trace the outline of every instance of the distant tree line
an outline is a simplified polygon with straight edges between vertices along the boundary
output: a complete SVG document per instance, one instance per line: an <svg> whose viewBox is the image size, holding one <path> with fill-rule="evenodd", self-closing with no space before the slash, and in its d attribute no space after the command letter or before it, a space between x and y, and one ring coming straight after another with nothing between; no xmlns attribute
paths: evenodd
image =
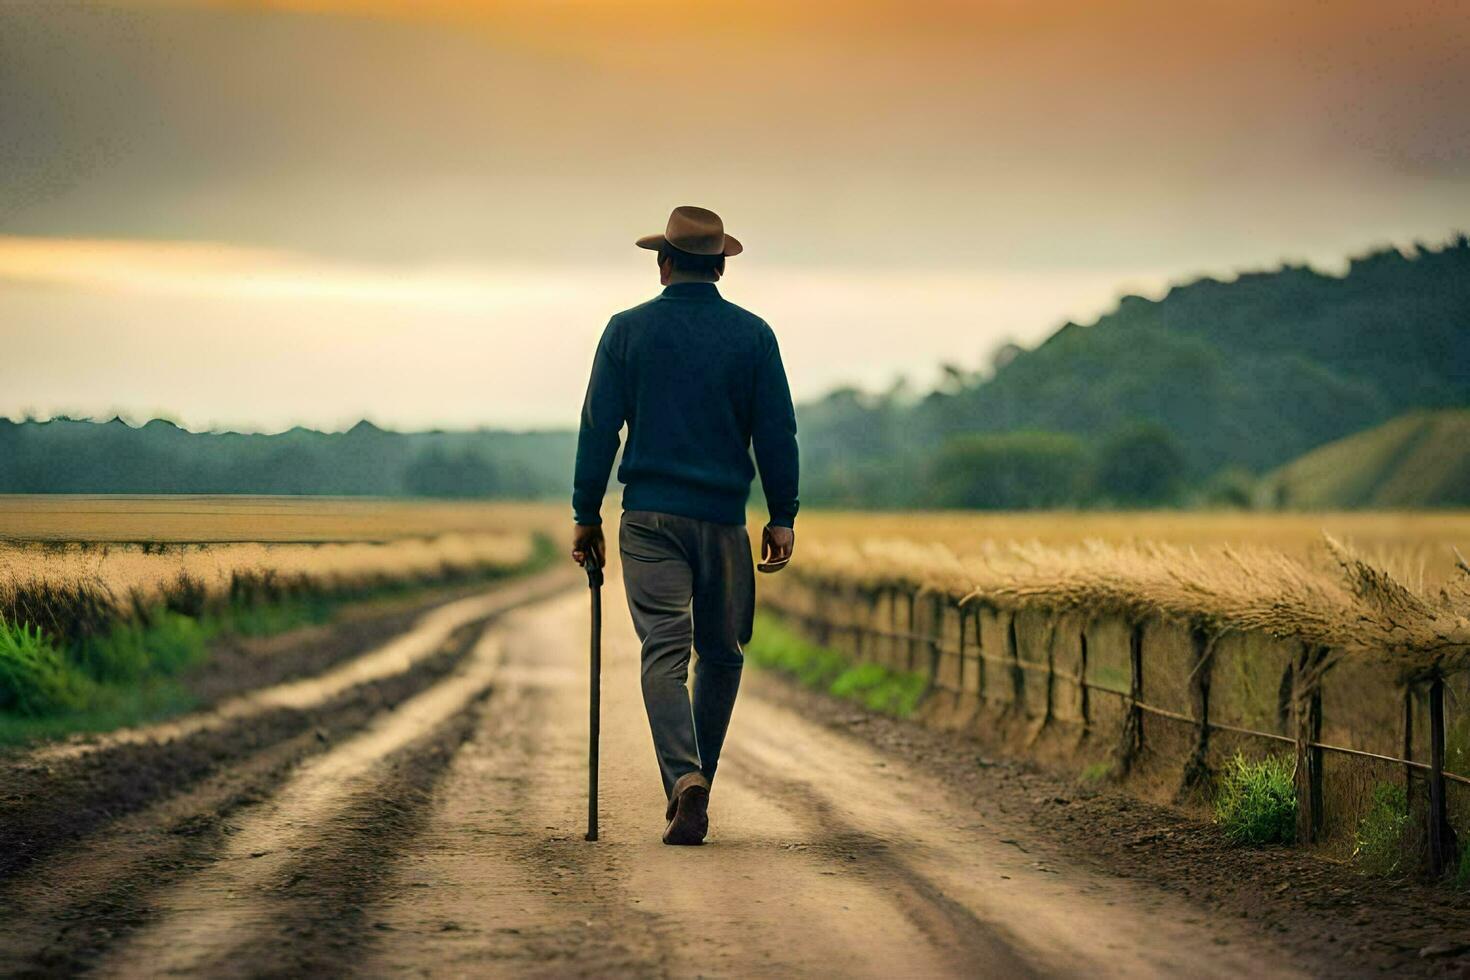
<svg viewBox="0 0 1470 980"><path fill-rule="evenodd" d="M936 389L916 399L901 384L882 394L844 388L798 408L805 501L816 504L855 507L1006 507L1250 503L1256 478L1314 448L1416 409L1470 406L1470 243L1461 235L1443 246L1380 250L1353 260L1341 278L1293 265L1223 281L1207 278L1174 287L1159 301L1129 295L1091 327L1068 323L1032 351L1007 344L985 369L969 371L950 365Z"/></svg>
<svg viewBox="0 0 1470 980"><path fill-rule="evenodd" d="M223 493L418 496L458 498L537 498L568 492L575 434L562 431L516 433L495 431L396 433L363 422L344 433L326 433L298 428L280 434L193 433L160 419L135 428L118 419L105 423L65 419L14 422L0 418L0 493Z"/></svg>
<svg viewBox="0 0 1470 980"><path fill-rule="evenodd" d="M920 504L933 508L1032 509L1090 506L1158 506L1180 502L1186 489L1186 465L1183 453L1171 435L1160 426L1144 424L1117 433L1095 448L1073 434L1049 432L958 435L946 441L931 462Z"/></svg>

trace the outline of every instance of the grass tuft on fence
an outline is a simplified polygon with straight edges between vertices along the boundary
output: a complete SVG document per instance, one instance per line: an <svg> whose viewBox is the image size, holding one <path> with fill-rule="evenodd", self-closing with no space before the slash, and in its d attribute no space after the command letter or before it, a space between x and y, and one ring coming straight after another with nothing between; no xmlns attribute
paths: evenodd
<svg viewBox="0 0 1470 980"><path fill-rule="evenodd" d="M1255 846L1292 843L1295 839L1297 802L1294 785L1294 761L1286 755L1268 756L1252 762L1238 753L1226 766L1219 779L1215 804L1216 819L1228 839L1235 843Z"/></svg>
<svg viewBox="0 0 1470 980"><path fill-rule="evenodd" d="M745 648L746 655L756 665L785 674L807 687L824 691L832 696L860 703L870 710L903 718L913 714L927 689L927 679L921 674L893 670L872 662L855 663L839 652L808 641L771 614L758 614L752 640Z"/></svg>

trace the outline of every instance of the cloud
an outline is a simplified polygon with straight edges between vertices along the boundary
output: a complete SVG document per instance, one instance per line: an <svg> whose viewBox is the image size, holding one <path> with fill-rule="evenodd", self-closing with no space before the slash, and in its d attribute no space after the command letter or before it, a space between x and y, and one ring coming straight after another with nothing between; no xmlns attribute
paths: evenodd
<svg viewBox="0 0 1470 980"><path fill-rule="evenodd" d="M591 285L600 277L583 272L574 279L516 267L373 266L284 251L211 242L89 239L0 236L0 278L22 283L72 287L87 291L135 296L210 298L215 300L315 302L403 307L450 313L496 314L535 304Z"/></svg>
<svg viewBox="0 0 1470 980"><path fill-rule="evenodd" d="M1156 2L918 2L675 4L670 0L514 0L482 3L280 0L187 5L0 4L0 218L12 233L239 242L365 259L601 260L675 202L713 203L755 230L782 262L841 267L855 264L1075 266L1098 254L1148 267L1184 254L1211 266L1234 260L1247 241L1267 252L1343 249L1462 203L1464 187L1422 188L1418 173L1461 174L1470 127L1470 21L1432 3L1317 5L1285 17L1267 0L1180 7ZM1293 219L1266 239L1247 216L1285 212ZM1384 211L1411 219L1387 226Z"/></svg>

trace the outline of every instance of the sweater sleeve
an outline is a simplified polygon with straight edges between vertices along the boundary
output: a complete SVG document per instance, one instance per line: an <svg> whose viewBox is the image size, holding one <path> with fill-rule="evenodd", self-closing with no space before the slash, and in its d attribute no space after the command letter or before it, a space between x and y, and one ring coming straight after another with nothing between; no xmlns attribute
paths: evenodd
<svg viewBox="0 0 1470 980"><path fill-rule="evenodd" d="M798 487L799 463L794 409L787 379L777 342L772 335L769 349L757 371L752 433L752 442L772 526L792 527L798 508Z"/></svg>
<svg viewBox="0 0 1470 980"><path fill-rule="evenodd" d="M616 318L607 325L597 348L582 411L575 463L572 505L575 523L582 525L601 525L600 510L613 462L620 444L620 432L625 420L624 369Z"/></svg>

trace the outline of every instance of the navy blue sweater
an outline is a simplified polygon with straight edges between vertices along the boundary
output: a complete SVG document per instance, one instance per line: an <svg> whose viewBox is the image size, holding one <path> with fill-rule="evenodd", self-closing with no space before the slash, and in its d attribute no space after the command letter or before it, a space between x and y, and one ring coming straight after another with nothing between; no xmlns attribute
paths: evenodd
<svg viewBox="0 0 1470 980"><path fill-rule="evenodd" d="M798 460L794 410L775 335L762 319L723 299L713 283L682 283L668 286L659 297L611 318L597 349L582 414L575 469L573 507L577 524L601 524L600 509L623 423L628 425L628 441L618 473L625 509L657 511L725 524L745 524L745 506L755 470L749 454L753 445L772 524L791 527L797 511Z"/></svg>

